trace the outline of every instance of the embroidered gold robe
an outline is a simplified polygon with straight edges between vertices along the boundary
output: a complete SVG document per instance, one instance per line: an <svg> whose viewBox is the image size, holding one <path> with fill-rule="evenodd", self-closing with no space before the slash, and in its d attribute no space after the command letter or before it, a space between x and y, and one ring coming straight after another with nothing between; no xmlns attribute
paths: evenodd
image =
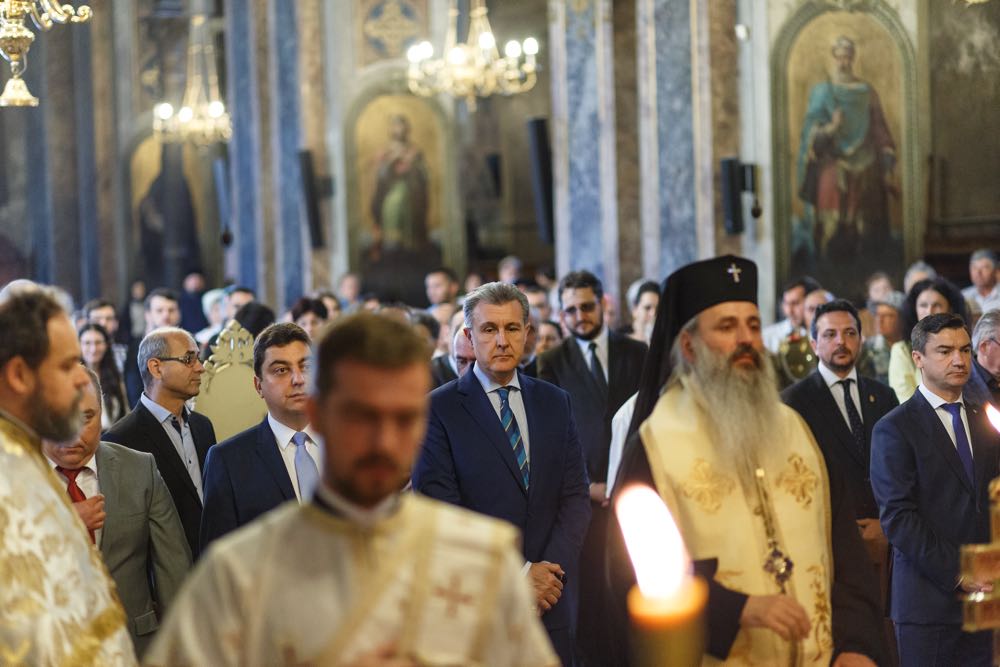
<svg viewBox="0 0 1000 667"><path fill-rule="evenodd" d="M416 657L421 665L541 667L559 664L536 613L521 567L516 531L507 524L412 494L403 494L395 512L368 528L331 514L313 505L287 504L213 545L185 586L144 661L151 665L262 665L344 665L392 640L400 654Z"/></svg>
<svg viewBox="0 0 1000 667"><path fill-rule="evenodd" d="M126 618L114 591L114 586L75 509L41 453L39 438L0 412L0 665L126 666L137 664L125 623Z"/></svg>

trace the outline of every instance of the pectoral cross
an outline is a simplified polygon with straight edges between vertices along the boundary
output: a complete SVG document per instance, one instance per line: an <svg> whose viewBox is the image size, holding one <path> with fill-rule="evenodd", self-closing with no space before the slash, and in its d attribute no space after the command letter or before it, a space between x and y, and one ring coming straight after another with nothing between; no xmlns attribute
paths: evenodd
<svg viewBox="0 0 1000 667"><path fill-rule="evenodd" d="M461 593L461 577L456 573L452 573L449 587L437 586L432 590L432 596L443 599L447 603L445 614L447 618L453 618L457 615L459 607L463 605L471 606L476 599L471 595Z"/></svg>
<svg viewBox="0 0 1000 667"><path fill-rule="evenodd" d="M997 587L1000 582L1000 478L995 478L989 486L991 532L991 543L985 544L962 545L961 549L960 572L963 578L981 582L994 582L994 591L987 593L973 593L965 595L963 630L969 632L985 630L1000 630L1000 591ZM1000 641L995 631L994 642Z"/></svg>
<svg viewBox="0 0 1000 667"><path fill-rule="evenodd" d="M734 283L740 283L740 276L742 269L738 267L735 263L732 263L730 267L728 268L727 273L731 275L733 279Z"/></svg>

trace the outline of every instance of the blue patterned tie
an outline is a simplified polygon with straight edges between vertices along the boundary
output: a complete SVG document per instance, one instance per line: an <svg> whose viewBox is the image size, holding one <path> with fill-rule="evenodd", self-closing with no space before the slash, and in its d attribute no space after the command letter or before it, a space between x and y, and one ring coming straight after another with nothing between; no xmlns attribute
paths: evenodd
<svg viewBox="0 0 1000 667"><path fill-rule="evenodd" d="M529 488L529 467L526 452L519 428L509 403L509 393L512 387L505 387L497 390L501 403L500 418L506 435L515 455L525 489Z"/></svg>
<svg viewBox="0 0 1000 667"><path fill-rule="evenodd" d="M300 498L303 502L310 498L315 490L319 479L318 470L314 460L308 453L306 445L308 438L307 434L303 432L296 432L292 438L292 442L297 446L294 458L294 462Z"/></svg>
<svg viewBox="0 0 1000 667"><path fill-rule="evenodd" d="M950 413L952 420L952 424L955 435L956 446L957 452L970 482L974 484L973 456L971 448L961 416L962 403L947 403L940 406Z"/></svg>

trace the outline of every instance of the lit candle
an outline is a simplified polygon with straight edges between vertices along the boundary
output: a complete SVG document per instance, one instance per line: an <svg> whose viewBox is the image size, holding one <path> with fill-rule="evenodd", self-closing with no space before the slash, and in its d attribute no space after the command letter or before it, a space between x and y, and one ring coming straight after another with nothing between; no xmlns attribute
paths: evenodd
<svg viewBox="0 0 1000 667"><path fill-rule="evenodd" d="M641 667L691 667L701 664L705 643L704 609L707 599L707 586L703 579L694 577L691 570L691 562L679 531L668 509L655 491L645 486L635 486L624 489L616 503L616 511L629 555L636 571L637 585L629 592L627 600L631 622L634 657Z"/></svg>

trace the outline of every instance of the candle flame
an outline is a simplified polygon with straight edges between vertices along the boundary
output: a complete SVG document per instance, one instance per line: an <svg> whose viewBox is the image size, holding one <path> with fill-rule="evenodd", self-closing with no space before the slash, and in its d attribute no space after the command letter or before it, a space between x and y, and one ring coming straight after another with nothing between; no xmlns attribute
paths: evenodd
<svg viewBox="0 0 1000 667"><path fill-rule="evenodd" d="M625 489L616 502L616 512L624 537L625 543L636 573L638 586L643 595L652 598L669 598L676 595L690 575L691 565L682 537L667 507L657 493L649 487L636 485Z"/></svg>
<svg viewBox="0 0 1000 667"><path fill-rule="evenodd" d="M1000 411L994 408L992 404L986 404L986 413L989 420L992 425L996 430L1000 431Z"/></svg>

